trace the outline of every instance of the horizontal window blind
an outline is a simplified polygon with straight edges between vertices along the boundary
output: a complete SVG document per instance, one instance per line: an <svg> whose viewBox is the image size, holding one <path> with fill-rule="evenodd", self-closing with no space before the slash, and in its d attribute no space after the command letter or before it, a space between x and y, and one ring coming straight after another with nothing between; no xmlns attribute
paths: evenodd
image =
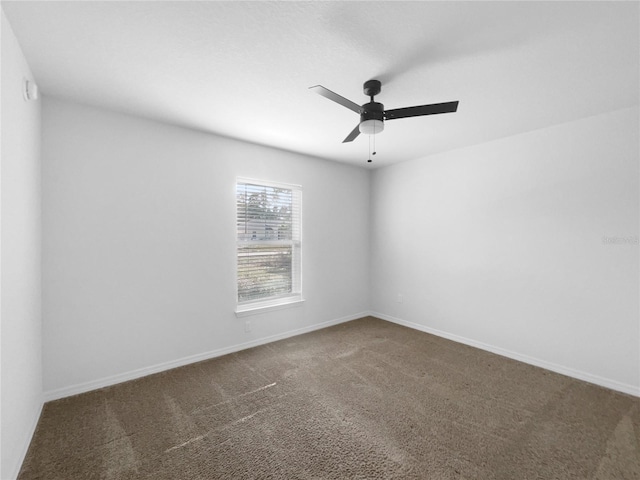
<svg viewBox="0 0 640 480"><path fill-rule="evenodd" d="M301 231L300 226L301 192L298 187L270 184L264 184L238 180L236 187L237 211L237 278L238 304L243 304L292 296L300 294L300 267Z"/></svg>

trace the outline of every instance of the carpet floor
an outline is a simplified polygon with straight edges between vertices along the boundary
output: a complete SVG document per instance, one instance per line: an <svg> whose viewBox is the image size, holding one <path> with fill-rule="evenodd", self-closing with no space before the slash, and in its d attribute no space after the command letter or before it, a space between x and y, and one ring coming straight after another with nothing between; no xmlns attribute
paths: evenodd
<svg viewBox="0 0 640 480"><path fill-rule="evenodd" d="M22 480L129 479L500 479L508 480L547 479L640 480L640 399L380 320L369 317L46 404L18 479Z"/></svg>

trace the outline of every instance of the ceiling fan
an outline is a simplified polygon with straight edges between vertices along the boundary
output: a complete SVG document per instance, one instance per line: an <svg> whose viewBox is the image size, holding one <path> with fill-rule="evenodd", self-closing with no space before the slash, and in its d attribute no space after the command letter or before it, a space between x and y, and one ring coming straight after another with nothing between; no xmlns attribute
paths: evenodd
<svg viewBox="0 0 640 480"><path fill-rule="evenodd" d="M351 142L361 133L370 135L382 132L384 128L384 121L401 118L456 112L459 102L457 101L409 107L388 110L384 110L384 105L374 101L374 97L381 92L381 82L377 80L367 80L363 86L364 94L370 97L370 102L361 106L319 85L308 87L320 95L354 111L360 115L360 122L341 143Z"/></svg>

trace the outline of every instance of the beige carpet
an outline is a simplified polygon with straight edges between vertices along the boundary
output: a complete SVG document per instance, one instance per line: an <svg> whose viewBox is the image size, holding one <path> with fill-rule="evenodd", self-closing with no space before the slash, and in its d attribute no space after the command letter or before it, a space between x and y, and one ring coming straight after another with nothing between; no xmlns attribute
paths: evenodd
<svg viewBox="0 0 640 480"><path fill-rule="evenodd" d="M640 400L446 340L370 317L59 401L47 403L19 478L26 479L459 479L599 479L640 479Z"/></svg>

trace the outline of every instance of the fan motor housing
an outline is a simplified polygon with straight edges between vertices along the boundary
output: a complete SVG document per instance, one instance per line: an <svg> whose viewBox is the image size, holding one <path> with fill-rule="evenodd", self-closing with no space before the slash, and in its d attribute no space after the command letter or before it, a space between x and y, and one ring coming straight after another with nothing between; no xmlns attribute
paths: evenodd
<svg viewBox="0 0 640 480"><path fill-rule="evenodd" d="M359 131L364 134L370 135L374 135L383 131L384 129L384 105L373 101L366 104L362 105L362 111L360 117Z"/></svg>
<svg viewBox="0 0 640 480"><path fill-rule="evenodd" d="M378 120L382 122L384 121L384 105L380 103L376 102L370 102L362 105L362 112L360 116L361 122L368 120Z"/></svg>

